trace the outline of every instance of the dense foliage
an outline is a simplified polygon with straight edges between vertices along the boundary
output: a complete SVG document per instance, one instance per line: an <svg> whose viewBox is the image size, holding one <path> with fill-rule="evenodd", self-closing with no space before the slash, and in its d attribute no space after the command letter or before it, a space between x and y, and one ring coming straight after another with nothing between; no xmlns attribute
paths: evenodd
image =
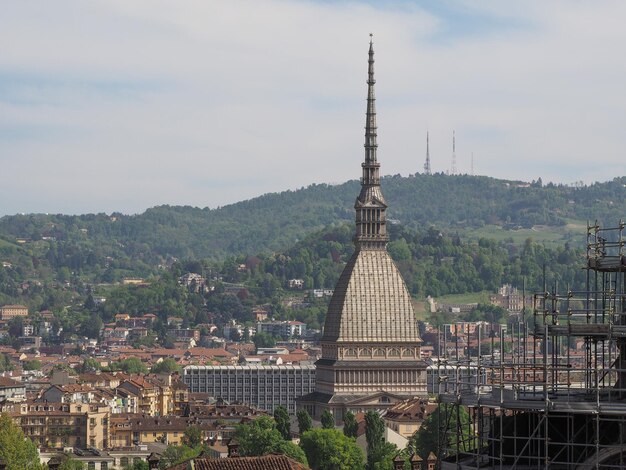
<svg viewBox="0 0 626 470"><path fill-rule="evenodd" d="M408 446L409 452L415 452L422 457L425 461L431 452L440 456L443 449L447 449L452 452L471 450L475 444L472 439L473 433L471 430L470 418L466 409L462 406L458 406L446 404L440 404L438 408L425 419L420 428L409 440ZM457 428L461 430L460 434L455 433Z"/></svg>
<svg viewBox="0 0 626 470"><path fill-rule="evenodd" d="M343 431L346 436L356 438L358 431L358 423L355 416L351 411L347 411L344 416L344 424Z"/></svg>
<svg viewBox="0 0 626 470"><path fill-rule="evenodd" d="M249 423L238 425L234 434L234 439L239 445L239 454L243 456L257 456L275 452L284 454L293 459L306 465L307 459L302 449L290 441L286 441L281 433L276 427L275 422L269 417L261 417Z"/></svg>
<svg viewBox="0 0 626 470"><path fill-rule="evenodd" d="M308 412L303 409L297 410L297 417L299 434L300 436L312 428L312 419Z"/></svg>
<svg viewBox="0 0 626 470"><path fill-rule="evenodd" d="M321 420L321 424L323 429L334 429L335 427L335 420L333 414L327 409L322 413Z"/></svg>
<svg viewBox="0 0 626 470"><path fill-rule="evenodd" d="M29 439L25 438L21 428L15 424L9 415L4 413L0 415L0 459L3 459L7 466L5 470L39 470L43 468L40 462L37 446Z"/></svg>
<svg viewBox="0 0 626 470"><path fill-rule="evenodd" d="M385 423L377 411L368 411L365 416L367 452L367 470L393 470L393 459L398 452L398 448L393 444L386 441L384 437Z"/></svg>
<svg viewBox="0 0 626 470"><path fill-rule="evenodd" d="M354 220L352 205L359 188L357 180L338 185L314 185L298 190L266 195L216 209L163 206L152 208L139 215L127 216L119 213L72 216L39 214L7 216L0 219L0 238L7 242L0 244L0 257L25 255L15 242L17 238L29 239L36 249L34 264L46 262L55 270L65 269L66 278L79 271L90 271L104 280L116 278L130 271L147 275L156 264L165 262L171 257L220 259L237 254L282 251L312 232L337 222ZM383 190L390 204L389 217L411 228L433 225L445 228L479 227L486 224L528 227L535 225L563 225L568 219L612 221L626 212L626 176L608 182L576 187L548 184L544 186L540 180L530 185L479 176L437 174L430 176L416 174L410 177L390 176L382 178Z"/></svg>
<svg viewBox="0 0 626 470"><path fill-rule="evenodd" d="M300 446L304 451L307 457L310 467L314 470L363 470L363 454L361 450L357 445L354 439L346 436L340 431L335 429L321 429L317 428L306 432L301 437Z"/></svg>

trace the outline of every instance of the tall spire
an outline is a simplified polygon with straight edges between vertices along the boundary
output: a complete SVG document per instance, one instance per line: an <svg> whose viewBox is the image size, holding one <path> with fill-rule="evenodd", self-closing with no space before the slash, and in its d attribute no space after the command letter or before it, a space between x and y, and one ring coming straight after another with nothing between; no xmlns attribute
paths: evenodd
<svg viewBox="0 0 626 470"><path fill-rule="evenodd" d="M366 117L365 136L365 157L362 165L361 191L355 203L356 217L356 229L355 242L357 249L385 249L388 238L386 230L386 217L385 212L387 207L380 188L379 164L377 160L377 130L374 86L375 82L374 73L374 57L373 40L370 39L368 66L368 78L367 82L368 88Z"/></svg>
<svg viewBox="0 0 626 470"><path fill-rule="evenodd" d="M374 86L375 82L374 73L374 60L373 39L373 35L370 33L370 41L368 67L368 81L367 79L368 89L365 134L365 163L375 163L377 160L377 129L376 118L375 99Z"/></svg>
<svg viewBox="0 0 626 470"><path fill-rule="evenodd" d="M427 176L432 174L431 169L430 157L429 150L429 133L427 130L426 149L426 161L424 165L424 172Z"/></svg>

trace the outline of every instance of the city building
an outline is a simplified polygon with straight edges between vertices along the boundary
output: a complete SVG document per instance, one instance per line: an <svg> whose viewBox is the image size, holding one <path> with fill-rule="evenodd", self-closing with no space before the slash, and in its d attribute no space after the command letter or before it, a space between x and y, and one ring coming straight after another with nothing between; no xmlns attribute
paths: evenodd
<svg viewBox="0 0 626 470"><path fill-rule="evenodd" d="M0 376L0 402L5 401L19 402L25 400L26 396L26 387L22 384L8 377L4 377Z"/></svg>
<svg viewBox="0 0 626 470"><path fill-rule="evenodd" d="M511 312L521 312L524 306L532 306L532 295L525 295L516 288L509 284L505 284L499 288L497 294L491 294L489 297L490 302L494 305L504 308Z"/></svg>
<svg viewBox="0 0 626 470"><path fill-rule="evenodd" d="M185 431L188 427L193 426L200 428L203 438L221 440L224 436L229 437L234 428L216 424L216 418L191 418L172 415L157 417L140 414L119 414L111 418L110 441L112 447L129 447L135 445L144 445L154 443L173 444L177 445L182 443Z"/></svg>
<svg viewBox="0 0 626 470"><path fill-rule="evenodd" d="M272 413L277 406L284 406L292 415L296 410L296 398L312 392L315 388L315 365L248 365L226 366L198 366L192 365L184 368L183 373L183 378L191 393L199 393L231 403L240 403L249 405Z"/></svg>
<svg viewBox="0 0 626 470"><path fill-rule="evenodd" d="M120 391L124 390L137 397L138 411L147 415L154 416L162 416L171 414L174 410L173 389L171 383L161 380L155 376L144 376L136 375L121 383L116 390Z"/></svg>
<svg viewBox="0 0 626 470"><path fill-rule="evenodd" d="M25 435L35 442L40 447L61 449L69 447L83 448L90 447L101 449L107 448L109 444L109 408L98 404L27 402L26 401L5 409L12 418L15 423L21 427Z"/></svg>
<svg viewBox="0 0 626 470"><path fill-rule="evenodd" d="M306 324L298 321L266 321L257 321L256 328L256 333L266 333L280 338L287 339L297 336L298 337L306 336Z"/></svg>
<svg viewBox="0 0 626 470"><path fill-rule="evenodd" d="M400 272L387 251L388 236L386 216L387 204L380 188L380 165L377 159L377 131L374 88L374 49L370 41L368 68L368 89L365 136L365 158L362 164L361 190L355 202L356 219L355 250L339 279L330 302L321 341L322 357L316 363L316 386L314 392L299 399L298 406L308 411L315 419L319 419L324 410L330 410L339 423L346 411L382 410L406 398L426 395L426 365L421 359L420 352L421 340L411 298Z"/></svg>
<svg viewBox="0 0 626 470"><path fill-rule="evenodd" d="M429 403L427 399L416 397L399 402L387 410L383 417L386 426L399 434L405 438L410 438L421 426L426 417L437 409L437 403Z"/></svg>
<svg viewBox="0 0 626 470"><path fill-rule="evenodd" d="M28 311L28 307L21 305L7 305L0 307L0 320L9 320L16 317L27 317L29 312Z"/></svg>

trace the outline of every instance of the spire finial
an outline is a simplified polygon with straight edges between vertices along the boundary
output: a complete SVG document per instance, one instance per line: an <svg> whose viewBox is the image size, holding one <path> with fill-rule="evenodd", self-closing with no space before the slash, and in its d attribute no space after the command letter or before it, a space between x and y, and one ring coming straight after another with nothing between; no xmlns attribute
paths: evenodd
<svg viewBox="0 0 626 470"><path fill-rule="evenodd" d="M372 38L370 42L368 65L368 78L367 82L368 88L365 133L365 163L375 163L377 159L376 156L377 143L376 141L377 133L374 86L375 82L374 73L374 55ZM370 33L370 39L374 36Z"/></svg>

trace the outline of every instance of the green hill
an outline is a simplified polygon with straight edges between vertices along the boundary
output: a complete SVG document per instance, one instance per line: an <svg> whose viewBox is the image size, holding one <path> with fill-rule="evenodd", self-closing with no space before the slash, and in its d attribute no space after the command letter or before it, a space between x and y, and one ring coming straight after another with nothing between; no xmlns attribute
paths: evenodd
<svg viewBox="0 0 626 470"><path fill-rule="evenodd" d="M74 216L40 214L7 216L0 219L0 256L11 259L21 254L36 259L44 257L57 267L65 266L72 271L93 267L146 272L174 257L181 259L201 258L220 259L239 254L253 254L283 251L308 235L324 227L353 220L353 203L359 188L357 180L338 185L313 185L299 190L270 194L216 209L168 206L154 207L139 215L93 214ZM493 238L521 243L527 238L556 245L582 234L587 220L599 220L614 223L626 213L626 177L576 188L537 182L526 184L480 176L435 174L431 176L417 175L409 177L391 176L383 178L382 186L389 205L388 218L412 229L434 226L465 239ZM18 246L16 240L22 238L28 241Z"/></svg>
<svg viewBox="0 0 626 470"><path fill-rule="evenodd" d="M0 303L25 303L35 309L71 307L79 312L90 292L108 297L106 319L116 310L127 311L149 308L161 313L199 312L202 302L193 296L193 308L184 307L185 297L176 298L176 272L218 273L227 283L244 283L250 296L247 304L273 302L289 278L303 278L307 288L332 287L352 250L353 204L360 185L356 180L335 186L317 184L299 190L267 195L216 209L166 206L154 207L139 215L91 214L77 216L36 214L9 216L0 218ZM614 225L626 214L626 178L576 188L540 183L526 184L484 177L439 175L383 178L382 185L388 202L391 240L389 248L414 296L462 294L492 291L504 282L520 286L524 279L530 291L540 288L545 264L547 278L575 287L581 284L585 227L588 219ZM210 310L227 314L238 311L239 305L232 305L232 296L211 296ZM153 287L135 289L111 284L125 277L148 277ZM307 314L321 325L324 309L316 305ZM202 269L195 260L203 260Z"/></svg>

